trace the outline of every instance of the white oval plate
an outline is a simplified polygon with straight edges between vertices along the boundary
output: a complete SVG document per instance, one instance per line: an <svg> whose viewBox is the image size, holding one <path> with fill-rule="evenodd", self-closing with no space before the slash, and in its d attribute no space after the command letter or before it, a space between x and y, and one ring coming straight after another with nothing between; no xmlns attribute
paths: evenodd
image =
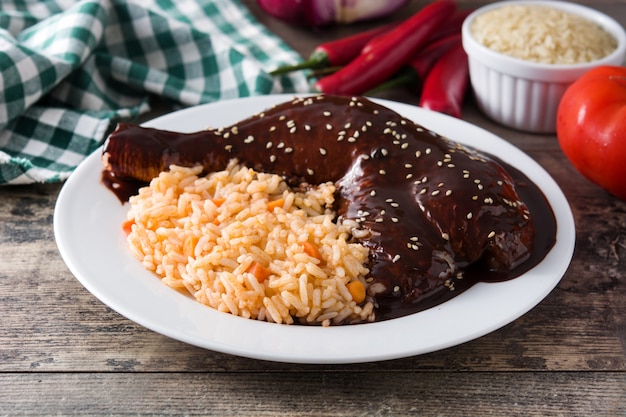
<svg viewBox="0 0 626 417"><path fill-rule="evenodd" d="M54 215L54 231L60 253L71 271L87 290L108 306L129 319L156 332L193 345L216 351L257 359L299 363L351 363L392 359L427 353L453 346L480 337L517 319L543 300L558 283L568 268L573 252L575 240L575 225L569 205L561 190L547 172L531 158L504 140L480 128L460 120L405 104L381 100L375 100L434 131L497 156L526 173L544 192L553 208L557 221L557 243L538 266L516 279L499 283L480 283L451 300L431 309L405 317L376 323L332 327L328 328L268 323L237 317L211 309L171 289L142 267L129 251L121 228L127 209L100 181L102 167L99 150L88 157L69 178L59 194ZM153 120L145 125L173 131L195 131L211 126L217 127L229 125L275 104L292 99L293 95L272 95L218 102L178 111Z"/></svg>

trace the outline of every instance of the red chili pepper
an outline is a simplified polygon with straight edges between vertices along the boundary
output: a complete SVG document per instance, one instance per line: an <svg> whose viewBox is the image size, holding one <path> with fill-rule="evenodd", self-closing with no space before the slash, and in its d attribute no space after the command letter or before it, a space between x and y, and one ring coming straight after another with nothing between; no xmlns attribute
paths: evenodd
<svg viewBox="0 0 626 417"><path fill-rule="evenodd" d="M427 75L437 61L446 53L451 49L462 45L461 36L460 32L439 39L422 49L408 64L413 70L421 81L424 81Z"/></svg>
<svg viewBox="0 0 626 417"><path fill-rule="evenodd" d="M358 95L382 83L395 73L423 46L442 23L447 20L457 7L453 0L438 0L425 7L395 28L384 34L372 47L367 53L362 53L347 65L338 71L317 81L314 86L319 92L335 94L351 94Z"/></svg>
<svg viewBox="0 0 626 417"><path fill-rule="evenodd" d="M451 35L460 33L461 31L462 24L465 19L472 11L470 10L460 10L455 12L452 16L444 21L431 36L428 40L428 44L436 41L440 39ZM375 37L366 43L361 52L362 53L369 53L372 49L384 36L384 34Z"/></svg>
<svg viewBox="0 0 626 417"><path fill-rule="evenodd" d="M461 28L463 23L467 16L473 12L473 10L457 10L441 27L428 41L433 42L439 39L455 34L461 33Z"/></svg>
<svg viewBox="0 0 626 417"><path fill-rule="evenodd" d="M396 24L390 24L359 33L343 38L323 43L317 46L307 60L298 64L280 67L270 73L270 75L279 75L299 70L308 69L317 69L331 67L341 66L345 65L358 56L365 44L373 38L378 36L390 30Z"/></svg>
<svg viewBox="0 0 626 417"><path fill-rule="evenodd" d="M468 59L462 45L457 45L444 54L434 65L425 79L419 105L424 108L443 113L459 118L461 117L461 110L462 104L469 82L469 78Z"/></svg>
<svg viewBox="0 0 626 417"><path fill-rule="evenodd" d="M454 47L461 45L461 34L457 33L440 39L430 44L418 52L416 56L410 60L403 70L396 76L364 94L371 95L403 85L410 85L418 88L425 79L428 73L436 62L441 58L441 56Z"/></svg>

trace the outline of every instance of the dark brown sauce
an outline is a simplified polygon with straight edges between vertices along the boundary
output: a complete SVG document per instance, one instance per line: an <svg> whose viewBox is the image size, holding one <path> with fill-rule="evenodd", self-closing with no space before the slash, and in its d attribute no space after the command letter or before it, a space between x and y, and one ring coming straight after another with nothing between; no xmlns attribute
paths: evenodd
<svg viewBox="0 0 626 417"><path fill-rule="evenodd" d="M524 174L510 165L500 161L514 180L516 184L518 194L528 207L533 217L535 225L534 248L529 258L514 268L505 272L492 270L482 262L476 262L466 268L463 279L454 279L454 290L450 290L446 287L442 287L435 293L430 293L425 297L410 303L399 302L398 298L378 298L377 321L381 321L400 317L426 310L437 306L459 295L479 282L502 282L519 277L530 270L541 262L549 252L556 242L557 223L552 209L543 192Z"/></svg>

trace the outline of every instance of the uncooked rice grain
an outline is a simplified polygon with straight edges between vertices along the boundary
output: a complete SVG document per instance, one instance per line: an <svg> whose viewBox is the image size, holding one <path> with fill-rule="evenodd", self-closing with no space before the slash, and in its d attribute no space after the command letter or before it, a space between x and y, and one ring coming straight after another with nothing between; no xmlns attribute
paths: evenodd
<svg viewBox="0 0 626 417"><path fill-rule="evenodd" d="M573 64L590 62L607 56L617 48L617 42L614 37L595 23L583 17L557 8L539 5L505 5L478 15L473 21L471 27L472 34L477 41L493 50L519 59L548 64Z"/></svg>
<svg viewBox="0 0 626 417"><path fill-rule="evenodd" d="M225 170L201 176L201 167L188 168L173 166L129 199L130 206L128 218L132 225L128 238L129 246L137 259L171 288L191 294L197 301L220 311L247 318L287 324L293 323L330 325L373 321L375 317L371 298L357 305L346 286L350 281L360 281L366 286L368 251L363 245L350 242L352 224L338 222L333 209L335 187L331 182L302 190L291 190L280 176L257 172L237 164L234 159ZM322 260L316 259L304 250L304 241L318 247ZM262 265L270 276L259 280L250 270L256 264Z"/></svg>

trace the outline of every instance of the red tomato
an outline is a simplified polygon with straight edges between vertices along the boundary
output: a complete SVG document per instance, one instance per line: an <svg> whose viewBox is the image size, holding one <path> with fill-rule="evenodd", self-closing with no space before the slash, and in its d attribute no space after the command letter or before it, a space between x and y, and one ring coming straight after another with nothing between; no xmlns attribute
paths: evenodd
<svg viewBox="0 0 626 417"><path fill-rule="evenodd" d="M562 150L578 171L590 180L621 199L626 200L626 68L615 66L601 66L589 71L571 85L566 91L559 105L557 116L557 135Z"/></svg>

